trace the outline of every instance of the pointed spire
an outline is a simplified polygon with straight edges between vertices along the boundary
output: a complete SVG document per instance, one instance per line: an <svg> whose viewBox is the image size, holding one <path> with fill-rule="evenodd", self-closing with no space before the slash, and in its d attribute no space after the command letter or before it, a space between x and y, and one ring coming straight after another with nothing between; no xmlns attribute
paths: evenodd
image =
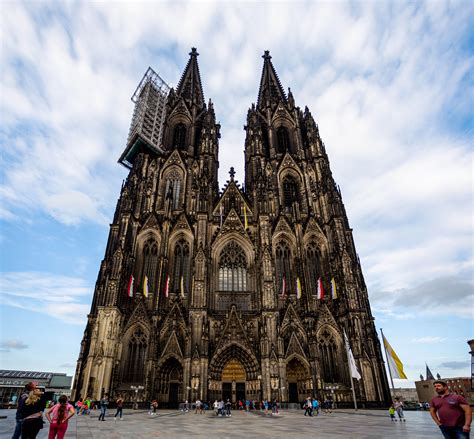
<svg viewBox="0 0 474 439"><path fill-rule="evenodd" d="M182 96L190 105L195 104L201 108L205 104L197 58L198 54L196 48L192 48L189 54L190 58L186 66L182 76L179 82L176 90L176 94Z"/></svg>
<svg viewBox="0 0 474 439"><path fill-rule="evenodd" d="M282 99L286 103L286 96L277 74L271 61L271 57L268 50L266 50L263 55L264 61L257 102L257 107L262 108L272 103L277 103Z"/></svg>

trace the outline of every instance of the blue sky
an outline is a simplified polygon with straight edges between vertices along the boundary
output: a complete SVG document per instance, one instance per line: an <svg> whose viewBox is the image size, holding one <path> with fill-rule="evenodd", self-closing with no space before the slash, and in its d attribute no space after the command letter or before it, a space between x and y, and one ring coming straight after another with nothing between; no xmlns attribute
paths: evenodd
<svg viewBox="0 0 474 439"><path fill-rule="evenodd" d="M1 86L0 105L1 179L0 183L1 303L0 362L1 368L74 372L80 341L120 187L127 171L116 162L124 147L133 108L130 98L147 67L151 66L171 85L177 84L192 46L198 47L200 69L206 100L211 96L222 131L220 146L220 186L224 185L230 165L236 167L238 180L243 181L243 128L248 107L256 100L264 50L269 49L284 88L290 87L300 108L307 105L318 123L331 163L332 172L341 190L360 257L376 321L404 363L410 381L397 381L395 385L408 386L423 372L425 362L444 377L469 375L468 339L473 337L473 127L473 10L471 2L438 2L339 2L217 3L3 2L1 17Z"/></svg>

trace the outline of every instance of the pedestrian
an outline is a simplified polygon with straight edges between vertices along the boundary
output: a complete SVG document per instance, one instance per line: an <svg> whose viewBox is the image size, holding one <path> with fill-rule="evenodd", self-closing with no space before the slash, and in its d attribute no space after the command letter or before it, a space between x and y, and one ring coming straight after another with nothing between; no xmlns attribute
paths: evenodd
<svg viewBox="0 0 474 439"><path fill-rule="evenodd" d="M156 411L158 406L158 403L156 399L155 398L152 402L152 416L156 415Z"/></svg>
<svg viewBox="0 0 474 439"><path fill-rule="evenodd" d="M121 421L122 419L123 421L122 413L123 415L123 398L119 395L117 399L116 400L116 412L114 418L114 422L116 419L118 415Z"/></svg>
<svg viewBox="0 0 474 439"><path fill-rule="evenodd" d="M308 397L305 402L304 406L305 410L304 416L308 416L306 415L312 416L312 406L311 399Z"/></svg>
<svg viewBox="0 0 474 439"><path fill-rule="evenodd" d="M394 407L399 418L400 422L406 422L403 411L403 403L398 396L395 400Z"/></svg>
<svg viewBox="0 0 474 439"><path fill-rule="evenodd" d="M100 401L100 406L101 412L98 419L100 421L105 421L105 416L109 402L108 398L108 394L106 393L102 399Z"/></svg>
<svg viewBox="0 0 474 439"><path fill-rule="evenodd" d="M90 413L91 403L91 399L88 395L85 400L83 406L84 407L85 405L85 414L89 415Z"/></svg>
<svg viewBox="0 0 474 439"><path fill-rule="evenodd" d="M199 398L198 398L195 403L195 414L198 414L198 411L201 415L202 413L202 403Z"/></svg>
<svg viewBox="0 0 474 439"><path fill-rule="evenodd" d="M21 410L30 392L36 388L36 384L32 382L26 384L19 399L18 398L18 403L16 415L15 420L16 418L16 424L14 432L12 439L19 439L21 435L22 426L21 417Z"/></svg>
<svg viewBox="0 0 474 439"><path fill-rule="evenodd" d="M395 413L396 411L394 405L392 404L389 409L389 414L392 422L396 422L397 421L395 417Z"/></svg>
<svg viewBox="0 0 474 439"><path fill-rule="evenodd" d="M68 397L65 395L61 395L58 400L58 403L51 407L47 410L45 415L50 424L48 439L63 439L67 430L68 426L68 421L75 413L74 407L68 402Z"/></svg>
<svg viewBox="0 0 474 439"><path fill-rule="evenodd" d="M470 427L472 419L472 410L466 400L463 396L450 393L446 382L442 380L437 380L433 382L434 389L437 394L431 401L430 408L430 413L434 421L439 427L445 439L460 439L469 438L470 432Z"/></svg>
<svg viewBox="0 0 474 439"><path fill-rule="evenodd" d="M42 396L42 392L37 387L28 394L28 395L20 411L20 416L22 421L21 430L21 439L35 439L40 429L42 429L44 424L43 417L43 412L45 408L45 403L41 396Z"/></svg>
<svg viewBox="0 0 474 439"><path fill-rule="evenodd" d="M243 401L241 400L238 401L238 406L239 410L243 410Z"/></svg>
<svg viewBox="0 0 474 439"><path fill-rule="evenodd" d="M275 398L272 403L272 415L276 415L277 413L277 401Z"/></svg>
<svg viewBox="0 0 474 439"><path fill-rule="evenodd" d="M317 399L315 398L313 399L312 400L312 414L313 416L315 412L317 416L319 413L319 403Z"/></svg>
<svg viewBox="0 0 474 439"><path fill-rule="evenodd" d="M220 401L219 399L218 406L218 412L220 416L224 416L224 402L222 398Z"/></svg>
<svg viewBox="0 0 474 439"><path fill-rule="evenodd" d="M230 399L227 399L226 403L225 404L226 412L226 416L231 416L231 403Z"/></svg>

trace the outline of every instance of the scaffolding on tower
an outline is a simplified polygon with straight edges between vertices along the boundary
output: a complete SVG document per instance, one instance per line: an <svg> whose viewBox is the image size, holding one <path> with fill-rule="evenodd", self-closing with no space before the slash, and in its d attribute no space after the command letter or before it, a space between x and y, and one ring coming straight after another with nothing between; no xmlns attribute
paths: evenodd
<svg viewBox="0 0 474 439"><path fill-rule="evenodd" d="M171 87L149 66L131 98L135 105L126 147L118 162L131 169L135 157L142 147L148 148L159 153L163 152L161 145L163 133L163 129L166 113L166 102Z"/></svg>

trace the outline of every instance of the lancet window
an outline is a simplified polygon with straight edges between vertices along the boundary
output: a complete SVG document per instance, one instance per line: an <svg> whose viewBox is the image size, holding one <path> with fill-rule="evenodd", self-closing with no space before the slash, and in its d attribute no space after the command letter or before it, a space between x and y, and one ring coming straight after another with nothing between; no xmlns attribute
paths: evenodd
<svg viewBox="0 0 474 439"><path fill-rule="evenodd" d="M345 363L338 361L338 351L336 343L332 334L328 330L324 330L318 338L319 340L319 346L321 363L321 375L323 380L327 383L334 383L341 382L342 374L340 370L340 365Z"/></svg>
<svg viewBox="0 0 474 439"><path fill-rule="evenodd" d="M128 342L128 350L127 361L125 365L124 378L124 382L129 382L140 383L144 381L144 373L148 338L140 326L134 330Z"/></svg>
<svg viewBox="0 0 474 439"><path fill-rule="evenodd" d="M173 171L166 178L166 183L165 192L166 200L169 200L172 210L179 209L180 205L181 180L177 172Z"/></svg>
<svg viewBox="0 0 474 439"><path fill-rule="evenodd" d="M295 179L295 178L291 176L286 176L283 181L283 201L285 209L290 209L295 201L296 202L299 203L299 189L298 184Z"/></svg>
<svg viewBox="0 0 474 439"><path fill-rule="evenodd" d="M277 130L277 149L278 153L284 153L290 149L290 145L288 129L286 127L280 126Z"/></svg>
<svg viewBox="0 0 474 439"><path fill-rule="evenodd" d="M231 291L238 292L247 290L247 264L245 254L242 248L236 243L232 241L224 247L221 253L219 263L219 272L218 287L219 291Z"/></svg>
<svg viewBox="0 0 474 439"><path fill-rule="evenodd" d="M181 150L185 149L186 145L186 131L187 133L186 127L183 123L179 123L175 126L174 130L173 139L173 144L174 148Z"/></svg>
<svg viewBox="0 0 474 439"><path fill-rule="evenodd" d="M143 263L142 282L145 282L145 275L148 280L148 289L150 293L156 292L156 276L158 264L158 246L156 241L152 237L145 242L143 249Z"/></svg>
<svg viewBox="0 0 474 439"><path fill-rule="evenodd" d="M185 295L189 290L190 266L190 249L189 245L187 241L181 238L176 244L174 250L174 259L172 291L177 293L181 293L181 289Z"/></svg>
<svg viewBox="0 0 474 439"><path fill-rule="evenodd" d="M292 282L291 267L291 252L289 247L286 242L279 242L276 247L276 265L277 291L281 294L286 294L290 292L293 284Z"/></svg>
<svg viewBox="0 0 474 439"><path fill-rule="evenodd" d="M312 240L308 245L306 249L307 263L307 267L309 279L309 285L313 295L317 294L318 281L321 276L321 265L320 256L317 244Z"/></svg>

